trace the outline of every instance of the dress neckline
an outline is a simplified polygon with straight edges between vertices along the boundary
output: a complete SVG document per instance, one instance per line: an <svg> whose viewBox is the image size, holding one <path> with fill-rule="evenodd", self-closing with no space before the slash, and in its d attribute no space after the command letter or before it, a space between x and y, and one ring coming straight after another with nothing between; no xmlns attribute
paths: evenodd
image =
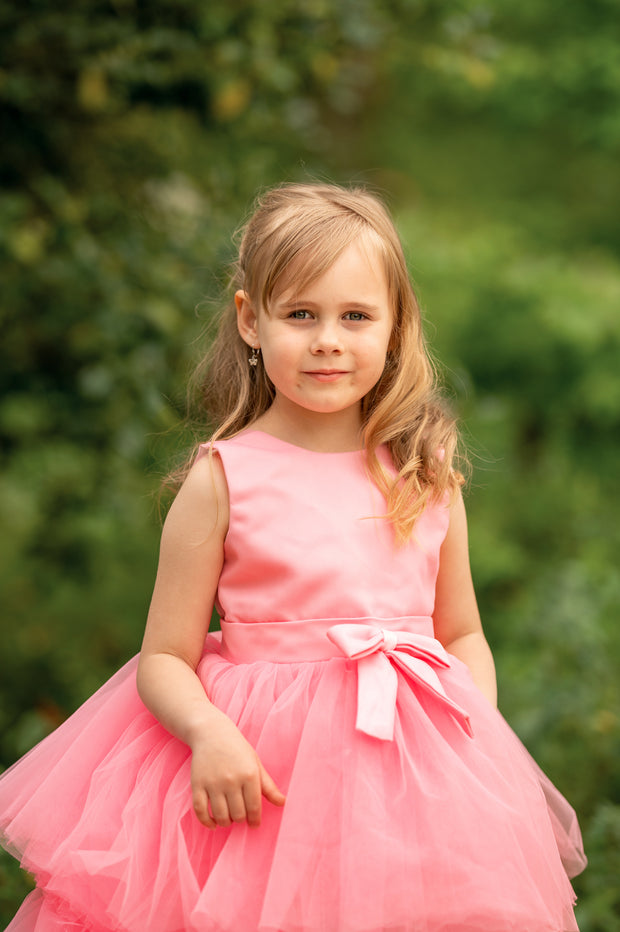
<svg viewBox="0 0 620 932"><path fill-rule="evenodd" d="M356 450L344 451L324 451L314 450L286 441L258 428L252 428L244 431L229 439L242 439L250 437L253 435L266 439L268 443L271 443L276 446L283 446L290 449L319 456L351 456L358 457L365 454L365 449L361 448Z"/></svg>

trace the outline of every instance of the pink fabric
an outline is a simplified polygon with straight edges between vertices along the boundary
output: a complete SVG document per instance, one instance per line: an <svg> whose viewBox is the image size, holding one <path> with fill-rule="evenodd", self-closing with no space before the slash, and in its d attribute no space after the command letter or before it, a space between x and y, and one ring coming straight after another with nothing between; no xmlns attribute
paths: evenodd
<svg viewBox="0 0 620 932"><path fill-rule="evenodd" d="M226 658L236 663L251 663L259 660L275 662L316 661L343 656L343 649L338 643L339 638L329 631L335 627L333 618L314 618L286 622L287 638L282 638L282 622L256 622L246 624L221 620L221 632L211 636L220 639L221 645L217 650ZM357 618L338 618L338 628L355 625L371 636L378 625L385 631L404 631L433 638L433 625L431 616L401 616L394 618L373 619L369 617ZM443 650L435 640L436 648Z"/></svg>
<svg viewBox="0 0 620 932"><path fill-rule="evenodd" d="M435 578L449 514L441 504L427 509L409 546L394 548L390 527L381 517L381 498L365 475L363 453L313 454L255 431L217 445L229 484L232 516L217 601L225 614L221 634L208 636L198 673L210 698L234 720L288 798L282 810L265 803L261 827L236 826L211 832L199 824L192 811L189 750L167 733L141 704L135 686L134 658L53 734L0 778L0 822L5 842L36 876L40 888L29 897L9 928L11 932L111 932L524 932L574 932L573 893L561 860L573 875L585 866L578 826L572 809L534 763L507 724L476 689L464 664L443 652L432 631Z"/></svg>
<svg viewBox="0 0 620 932"><path fill-rule="evenodd" d="M405 630L394 631L385 627L376 627L365 624L347 624L339 623L328 630L328 636L341 650L344 655L357 661L358 697L356 729L383 740L393 740L398 681L397 670L443 704L469 737L473 736L469 714L447 695L433 667L450 668L449 656L440 643L431 636Z"/></svg>
<svg viewBox="0 0 620 932"><path fill-rule="evenodd" d="M287 623L287 634L295 635L283 641L281 622L255 622L250 625L221 621L221 654L237 663L267 660L274 662L290 662L298 660L319 660L343 655L357 661L358 697L356 728L372 736L388 740L393 738L397 689L396 667L445 704L467 734L472 735L468 714L449 698L433 670L433 666L450 667L449 655L434 637L431 617L403 617L395 619L374 620L369 618L342 620L334 626L329 619L312 619Z"/></svg>

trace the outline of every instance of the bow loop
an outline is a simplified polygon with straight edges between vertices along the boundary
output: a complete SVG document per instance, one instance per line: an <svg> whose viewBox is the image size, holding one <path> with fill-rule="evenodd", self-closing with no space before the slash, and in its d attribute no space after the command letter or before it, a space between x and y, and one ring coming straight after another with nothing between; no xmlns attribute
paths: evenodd
<svg viewBox="0 0 620 932"><path fill-rule="evenodd" d="M408 679L445 705L465 733L471 738L473 734L468 714L447 695L434 668L450 668L449 655L436 638L413 632L388 630L366 624L342 623L328 628L327 637L348 657L358 662L358 698L356 728L372 736L385 740L393 740L398 679L397 668Z"/></svg>

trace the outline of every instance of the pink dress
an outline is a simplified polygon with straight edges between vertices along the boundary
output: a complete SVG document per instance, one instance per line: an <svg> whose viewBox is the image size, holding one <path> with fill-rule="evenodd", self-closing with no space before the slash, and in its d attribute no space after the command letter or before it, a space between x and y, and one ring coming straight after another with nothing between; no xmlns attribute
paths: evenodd
<svg viewBox="0 0 620 932"><path fill-rule="evenodd" d="M574 811L537 767L510 728L476 688L465 665L447 655L433 635L434 592L440 548L449 524L446 506L428 507L409 545L396 550L380 494L365 475L363 452L314 453L253 430L217 445L230 489L230 524L218 594L223 635L209 635L198 671L208 696L236 722L288 798L282 810L265 802L261 828L241 824L211 832L198 822L192 809L189 748L169 735L141 703L135 688L135 657L66 722L0 778L0 823L5 844L37 878L37 890L24 901L9 932L117 932L558 932L576 929L570 880L585 864Z"/></svg>

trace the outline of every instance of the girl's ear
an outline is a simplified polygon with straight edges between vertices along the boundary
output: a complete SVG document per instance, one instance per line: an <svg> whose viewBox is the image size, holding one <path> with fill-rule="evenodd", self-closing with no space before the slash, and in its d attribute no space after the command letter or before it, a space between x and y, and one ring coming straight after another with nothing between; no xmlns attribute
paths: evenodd
<svg viewBox="0 0 620 932"><path fill-rule="evenodd" d="M248 294L242 290L238 290L235 294L234 298L237 311L237 325L239 333L243 340L250 346L257 348L259 347L258 335L256 327L257 321L257 316L251 303Z"/></svg>

